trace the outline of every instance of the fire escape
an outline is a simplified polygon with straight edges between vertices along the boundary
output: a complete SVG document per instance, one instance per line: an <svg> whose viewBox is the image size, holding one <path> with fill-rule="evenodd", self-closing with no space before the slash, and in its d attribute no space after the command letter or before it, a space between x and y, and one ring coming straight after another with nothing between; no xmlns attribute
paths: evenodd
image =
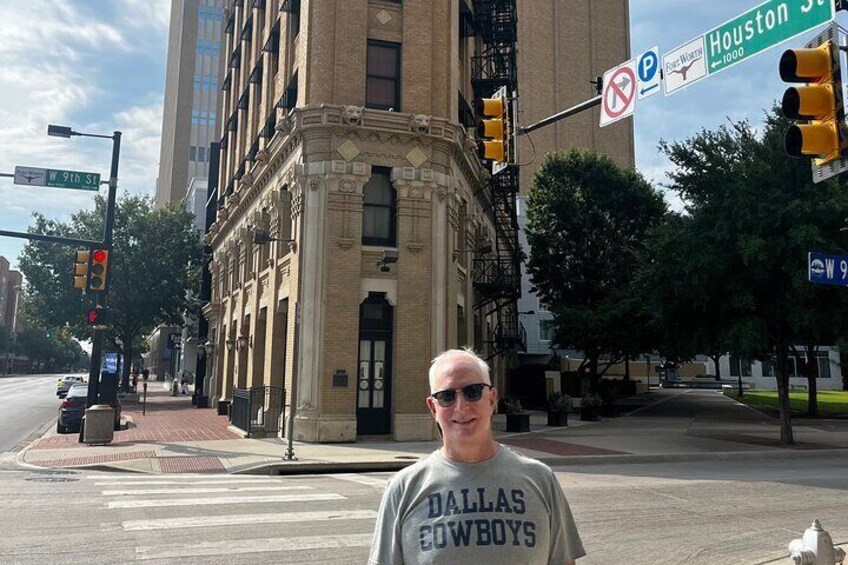
<svg viewBox="0 0 848 565"><path fill-rule="evenodd" d="M486 255L475 255L474 262L475 307L486 317L493 316L496 321L492 342L493 350L490 358L525 349L525 334L518 320L517 302L521 294L521 255L516 204L516 196L519 191L519 172L516 164L511 164L491 177L490 181L480 188L478 198L488 206L486 213L492 216L495 229L493 253ZM505 87L509 97L517 96L517 0L474 0L474 28L482 43L479 53L472 58L472 83L475 98L491 97L498 88Z"/></svg>

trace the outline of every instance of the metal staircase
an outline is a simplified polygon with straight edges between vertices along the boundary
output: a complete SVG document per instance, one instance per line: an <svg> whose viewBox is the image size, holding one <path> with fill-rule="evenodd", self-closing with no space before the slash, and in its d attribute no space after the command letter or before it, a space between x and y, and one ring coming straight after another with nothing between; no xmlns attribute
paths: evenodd
<svg viewBox="0 0 848 565"><path fill-rule="evenodd" d="M517 302L521 294L521 252L519 244L516 199L519 189L519 172L517 166L511 164L491 177L490 182L481 188L481 201L488 204L487 213L491 213L495 228L495 238L492 254L474 256L474 286L476 294L475 307L483 312L485 316L494 316L497 320L492 341L493 356L506 355L525 348L526 340L518 319ZM474 0L474 30L483 42L479 54L472 58L472 84L476 98L492 96L498 88L505 87L510 96L517 96L517 0Z"/></svg>

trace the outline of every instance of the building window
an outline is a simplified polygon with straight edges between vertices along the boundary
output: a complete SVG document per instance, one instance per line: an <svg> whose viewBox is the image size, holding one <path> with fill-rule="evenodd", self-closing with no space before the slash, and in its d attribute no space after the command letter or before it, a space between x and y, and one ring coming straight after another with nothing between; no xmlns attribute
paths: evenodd
<svg viewBox="0 0 848 565"><path fill-rule="evenodd" d="M385 110L393 109L396 111L400 110L400 44L378 41L368 41L367 62L366 107Z"/></svg>
<svg viewBox="0 0 848 565"><path fill-rule="evenodd" d="M775 375L773 361L761 361L762 377L772 377Z"/></svg>
<svg viewBox="0 0 848 565"><path fill-rule="evenodd" d="M828 352L817 352L816 355L818 374L818 378L831 378L830 361Z"/></svg>
<svg viewBox="0 0 848 565"><path fill-rule="evenodd" d="M555 332L554 324L554 320L539 320L539 341L553 341Z"/></svg>
<svg viewBox="0 0 848 565"><path fill-rule="evenodd" d="M391 169L383 167L372 167L372 176L364 188L363 229L362 244L369 245L396 246L396 192L390 179Z"/></svg>

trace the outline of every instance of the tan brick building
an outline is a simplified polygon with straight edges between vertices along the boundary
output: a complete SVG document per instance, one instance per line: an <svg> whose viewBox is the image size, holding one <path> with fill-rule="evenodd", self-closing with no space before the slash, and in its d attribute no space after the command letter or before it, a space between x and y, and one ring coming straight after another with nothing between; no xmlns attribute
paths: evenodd
<svg viewBox="0 0 848 565"><path fill-rule="evenodd" d="M473 283L487 243L497 239L496 218L485 189L488 173L476 156L467 105L473 98L471 60L481 47L473 32L472 2L464 0L230 0L225 16L227 71L224 81L217 217L205 238L212 249L212 298L205 308L214 347L207 389L215 402L230 402L233 390L259 386L296 387L295 439L326 442L351 441L362 435L384 435L399 440L435 438L435 428L425 406L429 360L442 349L468 344L491 355L500 331L490 311L477 309L480 288ZM514 355L493 356L495 383L502 388Z"/></svg>

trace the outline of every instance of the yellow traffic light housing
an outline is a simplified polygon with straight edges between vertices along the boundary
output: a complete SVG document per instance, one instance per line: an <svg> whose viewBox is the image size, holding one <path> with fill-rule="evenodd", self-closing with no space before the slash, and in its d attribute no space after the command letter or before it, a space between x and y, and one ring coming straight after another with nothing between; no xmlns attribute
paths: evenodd
<svg viewBox="0 0 848 565"><path fill-rule="evenodd" d="M480 98L475 101L475 111L478 117L477 133L479 138L478 145L478 154L481 159L503 163L512 161L511 154L510 137L511 133L509 103L506 93L506 89L501 89L491 98Z"/></svg>
<svg viewBox="0 0 848 565"><path fill-rule="evenodd" d="M104 249L92 249L89 255L88 274L87 290L91 292L104 292L106 289L108 271L109 251Z"/></svg>
<svg viewBox="0 0 848 565"><path fill-rule="evenodd" d="M76 250L74 262L74 273L73 282L74 288L76 288L84 291L87 286L89 261L89 256L90 254L88 250Z"/></svg>
<svg viewBox="0 0 848 565"><path fill-rule="evenodd" d="M836 40L830 40L815 48L791 49L783 53L779 65L780 78L787 82L802 82L806 85L787 88L782 99L782 111L787 118L809 123L796 123L787 130L785 137L786 153L793 157L814 156L816 165L821 166L839 158L846 146L846 137L844 129L844 114L841 73L838 46Z"/></svg>

